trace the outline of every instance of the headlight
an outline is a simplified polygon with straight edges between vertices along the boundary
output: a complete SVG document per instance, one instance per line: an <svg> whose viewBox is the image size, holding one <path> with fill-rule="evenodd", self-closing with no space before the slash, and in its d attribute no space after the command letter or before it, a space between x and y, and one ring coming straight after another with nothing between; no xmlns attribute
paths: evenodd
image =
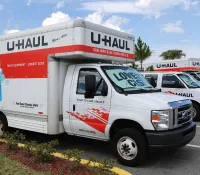
<svg viewBox="0 0 200 175"><path fill-rule="evenodd" d="M152 123L154 126L156 130L165 130L169 129L170 119L170 111L168 110L165 110L161 111L152 111L152 114L151 119Z"/></svg>

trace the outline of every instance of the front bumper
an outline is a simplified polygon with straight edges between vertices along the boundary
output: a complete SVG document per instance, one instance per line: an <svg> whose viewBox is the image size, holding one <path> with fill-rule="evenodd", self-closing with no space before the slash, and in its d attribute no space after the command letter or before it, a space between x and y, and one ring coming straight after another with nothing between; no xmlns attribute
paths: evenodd
<svg viewBox="0 0 200 175"><path fill-rule="evenodd" d="M196 123L192 122L191 122L185 126L173 130L167 131L147 131L146 134L150 149L152 146L153 148L164 147L180 147L184 146L191 141L194 137L196 133Z"/></svg>

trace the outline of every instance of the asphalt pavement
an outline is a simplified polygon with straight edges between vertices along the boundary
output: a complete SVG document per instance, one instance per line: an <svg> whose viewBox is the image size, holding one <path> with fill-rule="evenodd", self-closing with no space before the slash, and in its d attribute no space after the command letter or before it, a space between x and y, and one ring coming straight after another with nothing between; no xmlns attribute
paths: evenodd
<svg viewBox="0 0 200 175"><path fill-rule="evenodd" d="M145 165L137 167L127 167L120 165L117 166L135 175L194 175L200 175L200 123L197 123L197 132L195 138L186 146L180 149L176 150L168 150L155 152L151 152L149 155ZM36 140L39 142L45 142L52 139L58 139L59 141L58 152L62 152L67 149L78 149L84 151L82 158L89 159L94 157L100 160L104 158L114 158L111 153L111 149L109 144L103 142L90 139L81 138L79 137L69 136L65 134L58 136L54 137L30 132L23 132L27 135L27 139Z"/></svg>

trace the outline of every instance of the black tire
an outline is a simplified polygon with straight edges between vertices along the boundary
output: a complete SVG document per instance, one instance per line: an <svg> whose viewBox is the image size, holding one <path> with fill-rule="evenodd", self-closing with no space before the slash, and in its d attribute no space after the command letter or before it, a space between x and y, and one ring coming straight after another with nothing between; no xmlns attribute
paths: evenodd
<svg viewBox="0 0 200 175"><path fill-rule="evenodd" d="M4 115L0 114L0 125L3 124L3 128L0 128L3 132L4 132L8 131L8 123L6 117ZM1 131L0 134L1 136Z"/></svg>
<svg viewBox="0 0 200 175"><path fill-rule="evenodd" d="M135 166L143 164L145 161L147 156L147 152L148 148L146 139L144 135L139 131L135 129L130 128L126 128L126 129L119 130L114 136L112 140L112 148L117 158L118 162L122 164L122 165L129 166ZM133 147L135 146L135 149L137 146L137 154L135 154L135 158L134 156L131 160L128 160L122 156L120 154L118 150L118 142L120 142L120 139L124 138L122 137L127 137L132 139L135 143L132 142ZM125 145L126 148L126 144L124 141L123 144L121 144L123 148L119 149L122 150L123 150ZM127 139L127 140L131 141L128 139ZM134 145L136 144L136 146Z"/></svg>
<svg viewBox="0 0 200 175"><path fill-rule="evenodd" d="M193 121L200 121L200 106L196 103L193 102L193 107L196 111L196 115L193 119Z"/></svg>

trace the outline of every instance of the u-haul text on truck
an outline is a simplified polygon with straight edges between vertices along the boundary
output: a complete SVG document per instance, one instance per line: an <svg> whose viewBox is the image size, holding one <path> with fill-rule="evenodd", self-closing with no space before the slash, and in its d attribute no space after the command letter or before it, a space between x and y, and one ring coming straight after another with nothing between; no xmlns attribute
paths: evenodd
<svg viewBox="0 0 200 175"><path fill-rule="evenodd" d="M111 141L114 153L122 164L134 166L133 165L144 162L149 147L167 147L185 145L194 138L196 131L196 125L192 120L192 104L190 100L179 96L162 93L149 84L143 76L135 70L126 66L115 65L111 62L117 62L128 63L134 61L134 37L127 34L81 20L76 20L69 23L64 23L3 36L0 37L0 66L1 70L0 81L0 135L9 127L12 127L37 132L54 135L66 132L67 134L106 141Z"/></svg>

